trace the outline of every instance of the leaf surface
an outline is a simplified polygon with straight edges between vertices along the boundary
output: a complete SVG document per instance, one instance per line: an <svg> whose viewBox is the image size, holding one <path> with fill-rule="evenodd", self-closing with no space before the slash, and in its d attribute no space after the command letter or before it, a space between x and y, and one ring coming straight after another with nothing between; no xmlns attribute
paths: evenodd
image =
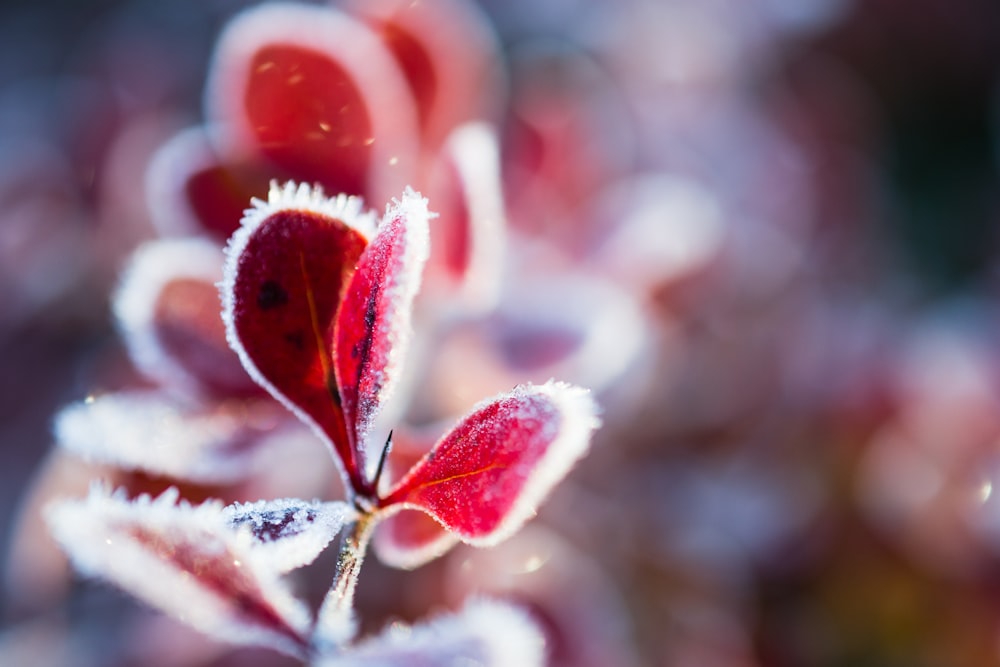
<svg viewBox="0 0 1000 667"><path fill-rule="evenodd" d="M337 318L334 336L336 375L350 439L365 462L367 439L376 416L398 382L401 362L410 343L412 306L429 250L427 201L408 189L401 199L389 207L376 235L361 257L347 289Z"/></svg>
<svg viewBox="0 0 1000 667"><path fill-rule="evenodd" d="M383 197L402 188L403 180L398 176L415 165L417 126L415 105L405 79L388 50L367 26L332 8L285 4L255 7L234 18L221 37L207 87L208 116L223 129L223 153L239 158L255 155L296 179L317 183L334 192Z"/></svg>
<svg viewBox="0 0 1000 667"><path fill-rule="evenodd" d="M559 383L550 382L543 385L522 385L510 393L482 403L445 435L434 447L382 500L382 507L389 508L396 505L424 510L467 543L483 546L491 545L509 536L534 514L540 502L587 450L592 433L598 425L596 405L585 390Z"/></svg>
<svg viewBox="0 0 1000 667"><path fill-rule="evenodd" d="M132 360L145 375L182 394L222 397L247 396L260 393L226 342L225 328L220 318L217 283L222 276L223 256L220 247L206 240L189 238L151 241L139 247L130 260L113 302L117 323L124 337Z"/></svg>
<svg viewBox="0 0 1000 667"><path fill-rule="evenodd" d="M250 475L253 458L264 432L247 422L242 405L221 405L208 407L183 403L156 391L135 391L95 397L63 408L56 417L54 429L59 446L90 462L110 465L129 471L140 471L151 475L202 483L223 483L236 481ZM281 409L268 400L266 404L252 402L244 406L259 416Z"/></svg>
<svg viewBox="0 0 1000 667"><path fill-rule="evenodd" d="M361 212L361 201L344 196L328 199L318 190L289 182L283 187L273 186L267 203L256 200L227 249L227 263L222 288L223 310L229 341L252 377L319 432L337 454L354 489L362 477L345 423L341 394L337 386L333 355L334 318L341 304L341 296L374 227L371 217Z"/></svg>

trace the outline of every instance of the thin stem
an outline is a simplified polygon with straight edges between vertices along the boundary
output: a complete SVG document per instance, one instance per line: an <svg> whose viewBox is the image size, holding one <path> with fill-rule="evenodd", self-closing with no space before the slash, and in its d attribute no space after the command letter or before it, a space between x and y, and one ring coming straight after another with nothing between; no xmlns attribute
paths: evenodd
<svg viewBox="0 0 1000 667"><path fill-rule="evenodd" d="M345 533L341 541L336 572L333 583L320 608L317 619L313 642L315 649L322 652L336 650L355 636L357 625L354 615L354 597L359 574L376 520L375 513L363 512Z"/></svg>

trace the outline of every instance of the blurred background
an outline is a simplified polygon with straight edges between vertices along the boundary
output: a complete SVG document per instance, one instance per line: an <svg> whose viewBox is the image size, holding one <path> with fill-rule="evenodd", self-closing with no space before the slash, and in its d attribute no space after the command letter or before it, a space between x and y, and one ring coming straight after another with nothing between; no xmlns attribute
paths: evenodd
<svg viewBox="0 0 1000 667"><path fill-rule="evenodd" d="M423 612L424 599L451 600L487 581L532 607L551 626L556 664L736 666L1000 665L1000 414L1000 5L993 0L627 0L622 2L482 0L478 7L496 32L507 83L499 124L513 264L544 270L547 285L567 274L595 282L582 297L557 290L548 304L528 286L483 320L456 331L429 352L435 404L418 406L426 415L458 410L486 384L462 376L486 339L497 358L476 368L485 378L557 375L593 387L605 409L605 424L591 453L523 535L490 553L462 549L416 573L395 573L373 563L362 576L362 603L407 617ZM27 538L23 505L53 445L50 421L62 405L123 386L132 371L110 316L109 297L131 249L155 234L145 194L145 169L156 148L182 128L201 122L206 71L215 39L228 18L251 2L45 1L0 4L0 554ZM120 619L123 600L69 603L70 612L17 583L27 575L9 565L0 653L25 647L23 633L39 618L69 613L69 627L98 626L101 611ZM106 665L151 664L131 648ZM161 664L230 664L215 655ZM396 597L389 599L365 579L389 581ZM243 664L285 664L276 658L242 655Z"/></svg>

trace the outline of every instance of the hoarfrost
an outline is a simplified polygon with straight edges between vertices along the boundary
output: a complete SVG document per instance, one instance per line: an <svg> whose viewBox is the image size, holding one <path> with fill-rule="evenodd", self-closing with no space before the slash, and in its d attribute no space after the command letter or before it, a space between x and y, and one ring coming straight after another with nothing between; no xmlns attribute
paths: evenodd
<svg viewBox="0 0 1000 667"><path fill-rule="evenodd" d="M209 635L238 644L272 647L298 657L306 650L310 616L305 606L292 596L277 570L255 550L250 532L230 529L221 503L213 500L194 507L178 499L179 493L173 487L154 500L145 495L130 501L121 490L113 493L96 483L85 500L58 500L46 509L46 518L54 536L83 574L111 581L147 603Z"/></svg>
<svg viewBox="0 0 1000 667"><path fill-rule="evenodd" d="M457 534L463 542L480 547L493 546L513 534L531 517L551 490L587 451L593 431L599 426L598 407L587 390L563 383L551 381L543 385L521 384L511 392L480 403L434 446L382 500L386 513L408 508L424 510Z"/></svg>
<svg viewBox="0 0 1000 667"><path fill-rule="evenodd" d="M112 304L117 324L132 360L146 376L168 386L189 392L200 392L199 381L174 360L159 340L155 326L158 297L172 281L187 279L199 281L211 285L220 280L223 257L219 248L208 240L197 238L165 239L148 242L140 247L133 255L114 296Z"/></svg>
<svg viewBox="0 0 1000 667"><path fill-rule="evenodd" d="M400 377L402 362L406 355L412 335L411 312L429 253L429 220L435 215L428 211L426 199L408 187L401 198L389 204L376 236L365 250L348 287L337 320L335 338L338 349L337 380L345 403L345 416L354 421L357 449L367 467L365 472L369 480L374 474L378 456L369 456L367 440L381 408L391 396ZM369 351L359 363L347 352L362 342ZM354 338L359 334L367 336L369 340L359 341ZM357 321L363 317L363 327L359 329Z"/></svg>
<svg viewBox="0 0 1000 667"><path fill-rule="evenodd" d="M183 405L155 391L135 391L98 397L66 407L57 415L54 426L56 439L61 447L89 461L159 475L199 482L224 482L239 479L249 472L251 448L233 446L243 437L249 437L238 416L221 409L211 410Z"/></svg>
<svg viewBox="0 0 1000 667"><path fill-rule="evenodd" d="M332 539L355 514L354 508L343 502L310 502L294 499L263 500L253 503L238 503L225 507L223 512L230 526L247 531L253 538L254 550L269 562L272 567L281 573L310 564L324 550Z"/></svg>

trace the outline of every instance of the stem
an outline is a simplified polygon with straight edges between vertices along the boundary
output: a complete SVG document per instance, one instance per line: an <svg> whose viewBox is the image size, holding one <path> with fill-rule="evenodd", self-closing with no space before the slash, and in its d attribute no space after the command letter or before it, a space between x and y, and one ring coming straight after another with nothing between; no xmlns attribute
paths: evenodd
<svg viewBox="0 0 1000 667"><path fill-rule="evenodd" d="M358 578L370 538L377 522L374 512L362 512L344 535L341 541L336 572L333 583L322 604L319 611L313 640L314 648L322 652L330 650L335 650L353 638L356 633L357 625L354 615L354 597Z"/></svg>

